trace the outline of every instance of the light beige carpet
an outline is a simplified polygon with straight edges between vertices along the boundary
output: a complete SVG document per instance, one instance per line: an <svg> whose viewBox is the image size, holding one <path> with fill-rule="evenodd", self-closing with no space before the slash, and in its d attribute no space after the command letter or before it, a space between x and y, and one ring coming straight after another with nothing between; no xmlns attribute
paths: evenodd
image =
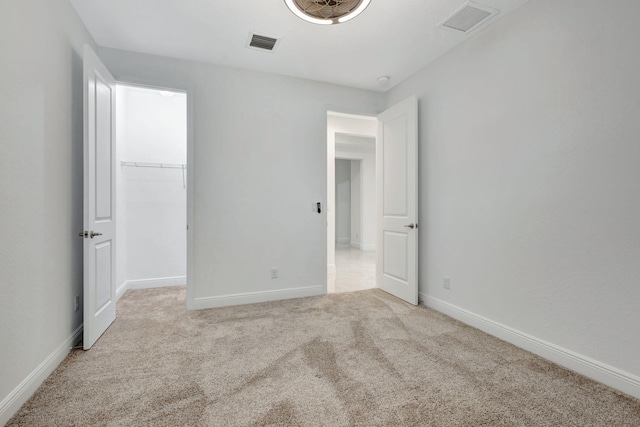
<svg viewBox="0 0 640 427"><path fill-rule="evenodd" d="M378 290L193 312L185 311L185 287L129 291L118 303L118 319L90 351L73 351L8 425L37 426L150 426L262 426L266 425L365 426L640 426L640 401L621 394L431 310L410 306Z"/></svg>

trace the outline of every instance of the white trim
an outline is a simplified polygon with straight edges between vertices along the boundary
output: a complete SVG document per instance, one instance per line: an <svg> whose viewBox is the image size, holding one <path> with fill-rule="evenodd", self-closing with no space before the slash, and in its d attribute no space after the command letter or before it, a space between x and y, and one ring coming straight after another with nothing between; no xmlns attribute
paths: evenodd
<svg viewBox="0 0 640 427"><path fill-rule="evenodd" d="M210 297L195 298L193 304L193 309L202 309L249 304L271 301L324 295L326 294L326 286L311 286L305 287L267 291L251 292Z"/></svg>
<svg viewBox="0 0 640 427"><path fill-rule="evenodd" d="M148 279L130 280L126 281L116 289L116 301L118 301L128 289L143 289L164 287L173 286L184 285L188 282L186 276L175 276L177 277L156 278Z"/></svg>
<svg viewBox="0 0 640 427"><path fill-rule="evenodd" d="M450 316L460 321L542 357L578 373L637 398L640 398L640 377L634 375L557 345L502 324L436 298L420 293L420 298L426 306Z"/></svg>
<svg viewBox="0 0 640 427"><path fill-rule="evenodd" d="M77 343L83 332L83 326L81 323L63 343L62 343L37 367L6 397L0 403L0 425L5 425L9 420L34 393L40 386L53 372L66 357L69 353L72 346Z"/></svg>
<svg viewBox="0 0 640 427"><path fill-rule="evenodd" d="M187 280L186 276L177 276L173 277L154 278L148 279L129 280L126 282L127 289L140 289L155 288L172 286L185 285Z"/></svg>
<svg viewBox="0 0 640 427"><path fill-rule="evenodd" d="M327 267L327 273L330 274L335 274L337 270L336 264L328 264Z"/></svg>
<svg viewBox="0 0 640 427"><path fill-rule="evenodd" d="M327 109L327 115L330 116L340 117L347 118L363 120L377 121L377 116L369 113L350 113L340 112L335 110ZM375 138L375 134L371 137Z"/></svg>
<svg viewBox="0 0 640 427"><path fill-rule="evenodd" d="M186 272L187 280L187 288L186 292L187 296L187 309L192 309L195 290L195 283L191 279L195 278L195 247L194 228L195 224L194 209L195 211L194 203L195 195L194 191L195 185L195 168L196 166L194 148L195 143L194 138L194 120L193 118L195 109L193 97L193 89L189 87L186 91L187 95L187 183L187 248L186 254L187 260Z"/></svg>
<svg viewBox="0 0 640 427"><path fill-rule="evenodd" d="M129 288L128 281L123 282L120 286L116 288L116 302L120 299Z"/></svg>

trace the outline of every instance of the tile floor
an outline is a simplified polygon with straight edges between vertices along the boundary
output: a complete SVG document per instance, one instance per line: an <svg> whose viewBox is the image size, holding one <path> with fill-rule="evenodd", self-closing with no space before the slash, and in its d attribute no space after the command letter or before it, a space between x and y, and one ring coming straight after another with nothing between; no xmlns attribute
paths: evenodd
<svg viewBox="0 0 640 427"><path fill-rule="evenodd" d="M363 251L353 248L336 248L336 273L328 273L328 293L334 293L349 292L367 289L375 288L376 263L376 255L375 251Z"/></svg>

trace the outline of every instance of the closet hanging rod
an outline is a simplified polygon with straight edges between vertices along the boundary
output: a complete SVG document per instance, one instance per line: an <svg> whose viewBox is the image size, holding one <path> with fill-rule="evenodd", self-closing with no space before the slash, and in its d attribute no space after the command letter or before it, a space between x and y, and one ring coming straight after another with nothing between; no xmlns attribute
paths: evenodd
<svg viewBox="0 0 640 427"><path fill-rule="evenodd" d="M179 164L161 163L139 162L133 162L121 161L121 166L139 167L156 168L179 169L185 169L187 164Z"/></svg>

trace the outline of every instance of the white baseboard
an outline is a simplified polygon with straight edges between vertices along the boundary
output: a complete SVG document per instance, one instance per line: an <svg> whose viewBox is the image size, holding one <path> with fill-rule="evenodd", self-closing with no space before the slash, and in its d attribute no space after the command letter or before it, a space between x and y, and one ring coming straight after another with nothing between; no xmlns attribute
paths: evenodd
<svg viewBox="0 0 640 427"><path fill-rule="evenodd" d="M120 299L129 288L128 283L126 280L125 282L118 287L117 286L116 293L116 302Z"/></svg>
<svg viewBox="0 0 640 427"><path fill-rule="evenodd" d="M637 398L640 398L640 377L634 375L567 349L494 321L433 297L420 293L420 299L428 307L443 313L460 321L542 357L564 367Z"/></svg>
<svg viewBox="0 0 640 427"><path fill-rule="evenodd" d="M343 247L347 246L348 247L350 245L351 241L350 237L341 237L336 240L337 245Z"/></svg>
<svg viewBox="0 0 640 427"><path fill-rule="evenodd" d="M163 287L172 286L185 285L187 280L187 276L178 276L174 277L154 278L149 279L129 280L126 283L128 289L142 289Z"/></svg>
<svg viewBox="0 0 640 427"><path fill-rule="evenodd" d="M361 244L362 243L358 242L351 241L350 245L352 248L361 249Z"/></svg>
<svg viewBox="0 0 640 427"><path fill-rule="evenodd" d="M150 279L130 280L126 281L116 289L116 301L118 301L128 289L142 289L153 288L182 285L186 284L187 276L175 276L177 277L157 278Z"/></svg>
<svg viewBox="0 0 640 427"><path fill-rule="evenodd" d="M279 290L252 292L200 298L195 298L193 304L189 304L189 309L203 309L239 305L256 303L279 300L324 295L326 294L326 286L312 286L308 287L292 288Z"/></svg>
<svg viewBox="0 0 640 427"><path fill-rule="evenodd" d="M37 367L6 397L0 403L0 425L5 425L9 420L20 408L35 392L38 388L51 374L65 358L69 353L72 346L78 341L83 330L83 325L81 325L62 343Z"/></svg>

